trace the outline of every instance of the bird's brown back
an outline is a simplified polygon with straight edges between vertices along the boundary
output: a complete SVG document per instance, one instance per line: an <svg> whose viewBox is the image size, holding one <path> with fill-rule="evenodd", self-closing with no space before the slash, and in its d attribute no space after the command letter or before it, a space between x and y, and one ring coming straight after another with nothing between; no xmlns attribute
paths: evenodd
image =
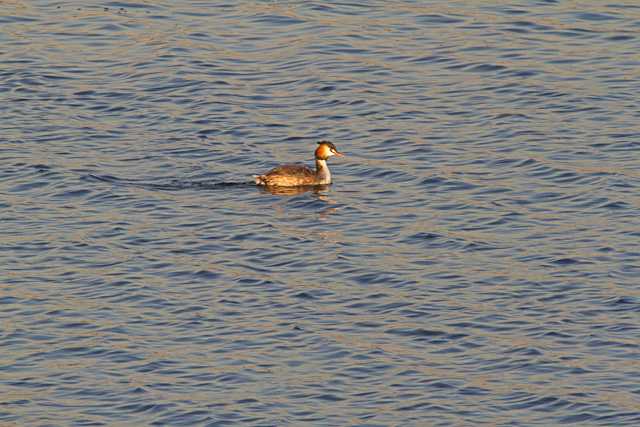
<svg viewBox="0 0 640 427"><path fill-rule="evenodd" d="M278 185L282 186L303 185L312 185L316 183L316 174L314 170L305 165L289 164L285 165L282 165L275 168L266 173L263 177L267 185Z"/></svg>

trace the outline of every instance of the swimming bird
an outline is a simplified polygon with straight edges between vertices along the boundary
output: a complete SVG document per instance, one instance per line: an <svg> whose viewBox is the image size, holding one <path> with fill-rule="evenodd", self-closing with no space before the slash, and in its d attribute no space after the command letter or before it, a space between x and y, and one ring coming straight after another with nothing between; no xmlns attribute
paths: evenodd
<svg viewBox="0 0 640 427"><path fill-rule="evenodd" d="M263 175L255 176L255 182L257 185L291 187L297 186L324 185L331 183L331 173L327 164L327 159L332 156L344 156L337 149L333 143L329 141L324 140L319 142L315 154L315 170L312 169L305 165L291 164L278 166Z"/></svg>

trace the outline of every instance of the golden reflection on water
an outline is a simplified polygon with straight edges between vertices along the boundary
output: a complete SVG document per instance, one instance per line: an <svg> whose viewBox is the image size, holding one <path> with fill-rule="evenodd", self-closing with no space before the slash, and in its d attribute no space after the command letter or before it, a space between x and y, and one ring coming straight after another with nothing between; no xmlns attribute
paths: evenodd
<svg viewBox="0 0 640 427"><path fill-rule="evenodd" d="M258 186L262 192L268 193L273 195L286 196L293 196L311 192L318 196L318 198L322 200L326 200L324 193L328 192L330 185L314 185L312 186L294 186L290 187L274 186Z"/></svg>
<svg viewBox="0 0 640 427"><path fill-rule="evenodd" d="M634 308L639 295L633 275L637 242L638 166L635 154L637 42L606 42L606 36L634 34L637 9L586 0L579 10L625 17L626 21L577 19L576 3L514 5L460 2L328 4L326 13L305 2L238 2L219 9L203 4L168 4L145 10L145 1L123 13L102 8L45 8L29 2L4 2L5 16L33 15L36 22L1 22L11 40L3 40L7 80L2 149L8 146L7 176L0 184L6 229L1 237L5 286L0 288L6 343L3 354L6 396L27 401L4 405L25 425L41 424L42 403L74 405L47 416L50 423L66 425L71 415L109 425L124 419L171 424L170 415L224 408L235 415L277 417L302 424L291 408L308 409L316 418L401 424L404 415L441 417L460 425L481 419L489 423L553 424L577 411L609 413L639 408L631 373L636 372ZM180 189L176 192L82 180L86 172L136 179L194 181L243 180L275 152L298 160L318 134L337 136L356 161L337 167L338 186ZM568 402L565 407L504 410L520 394L533 399L554 397ZM341 400L329 402L315 399L329 384ZM270 14L301 20L289 26L269 23ZM29 169L35 162L51 166L52 175L39 175ZM452 391L429 389L430 382L455 381ZM538 203L531 195L555 192L564 197ZM463 22L441 25L428 22L440 14ZM399 390L417 408L400 412ZM483 388L479 396L462 395L463 385ZM49 384L41 389L22 386L33 377ZM500 72L473 70L478 64L503 67ZM578 260L567 267L552 264L558 257ZM621 202L617 211L600 206L610 201ZM42 188L11 190L36 181ZM138 412L137 401L155 409Z"/></svg>

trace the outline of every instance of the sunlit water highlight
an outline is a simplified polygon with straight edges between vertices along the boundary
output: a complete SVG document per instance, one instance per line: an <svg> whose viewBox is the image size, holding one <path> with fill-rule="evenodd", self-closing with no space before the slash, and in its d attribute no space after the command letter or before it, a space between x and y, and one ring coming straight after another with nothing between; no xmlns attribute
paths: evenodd
<svg viewBox="0 0 640 427"><path fill-rule="evenodd" d="M640 9L635 1L557 1L481 2L108 2L100 3L32 1L0 3L0 274L0 424L39 426L65 425L414 426L640 425L640 219L640 77ZM271 191L250 185L251 177L283 162L310 161L317 139L331 139L348 157L330 160L334 181L332 187Z"/></svg>

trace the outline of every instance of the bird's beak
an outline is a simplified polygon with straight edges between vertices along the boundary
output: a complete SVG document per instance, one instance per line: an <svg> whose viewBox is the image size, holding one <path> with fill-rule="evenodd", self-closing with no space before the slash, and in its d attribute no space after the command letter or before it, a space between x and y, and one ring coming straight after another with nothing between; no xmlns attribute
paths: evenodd
<svg viewBox="0 0 640 427"><path fill-rule="evenodd" d="M334 152L335 155L340 157L344 156L344 154L340 152L338 152L337 150L335 151Z"/></svg>

